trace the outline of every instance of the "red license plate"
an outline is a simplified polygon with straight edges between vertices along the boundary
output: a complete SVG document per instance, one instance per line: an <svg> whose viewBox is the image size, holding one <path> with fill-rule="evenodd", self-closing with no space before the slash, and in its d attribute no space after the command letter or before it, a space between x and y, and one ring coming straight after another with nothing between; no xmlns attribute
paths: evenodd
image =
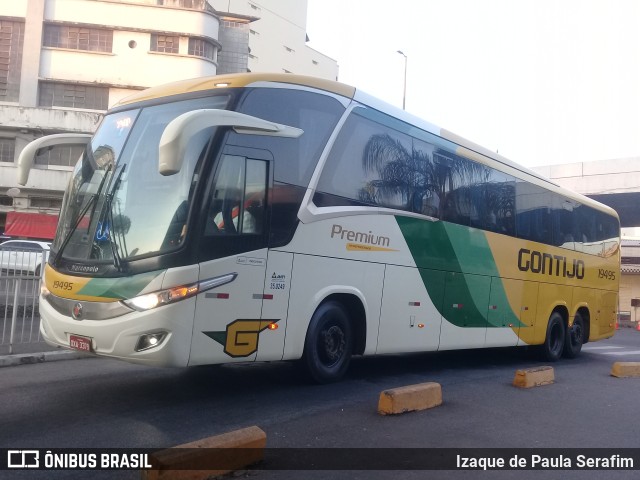
<svg viewBox="0 0 640 480"><path fill-rule="evenodd" d="M89 352L92 352L91 343L92 343L90 338L74 335L70 335L70 347L73 349Z"/></svg>

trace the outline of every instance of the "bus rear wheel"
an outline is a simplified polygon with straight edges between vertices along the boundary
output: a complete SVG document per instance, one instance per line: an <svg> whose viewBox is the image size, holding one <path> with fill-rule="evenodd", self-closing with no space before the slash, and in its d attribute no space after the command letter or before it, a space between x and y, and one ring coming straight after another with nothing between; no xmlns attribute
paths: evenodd
<svg viewBox="0 0 640 480"><path fill-rule="evenodd" d="M306 337L303 358L303 363L314 381L318 383L328 383L337 381L343 377L349 365L353 347L353 338L352 329L348 315L340 303L333 301L329 301L320 305L312 317Z"/></svg>
<svg viewBox="0 0 640 480"><path fill-rule="evenodd" d="M542 347L542 355L545 360L552 362L559 360L562 355L565 345L565 331L564 320L560 313L556 312L553 312L549 319L545 341Z"/></svg>
<svg viewBox="0 0 640 480"><path fill-rule="evenodd" d="M577 312L572 325L567 331L566 335L563 355L567 358L575 358L580 352L584 341L585 329L583 317Z"/></svg>

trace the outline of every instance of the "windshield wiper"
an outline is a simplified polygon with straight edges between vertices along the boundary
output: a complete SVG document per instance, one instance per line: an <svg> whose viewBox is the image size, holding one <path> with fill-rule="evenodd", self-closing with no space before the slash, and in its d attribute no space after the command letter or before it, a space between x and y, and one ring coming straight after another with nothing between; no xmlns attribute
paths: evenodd
<svg viewBox="0 0 640 480"><path fill-rule="evenodd" d="M93 217L97 203L97 199L101 192L107 177L113 166L111 163L106 170L96 192L89 199L80 212L76 220L64 239L53 260L53 265L57 267L64 251L85 215L91 206L93 206L90 218Z"/></svg>
<svg viewBox="0 0 640 480"><path fill-rule="evenodd" d="M119 272L123 272L123 260L121 256L118 251L118 246L116 243L115 238L112 238L112 232L114 232L114 227L113 214L111 208L111 202L109 202L109 209L108 211L109 221L111 224L111 228L108 234L109 238L109 241L112 253L114 265Z"/></svg>
<svg viewBox="0 0 640 480"><path fill-rule="evenodd" d="M89 200L83 208L80 213L76 221L64 239L60 247L56 253L56 255L53 261L53 265L57 266L60 259L64 250L70 241L73 234L76 230L81 221L91 205L95 203L98 196L97 192L91 196Z"/></svg>
<svg viewBox="0 0 640 480"><path fill-rule="evenodd" d="M106 215L108 223L110 226L106 235L108 238L112 253L114 265L119 272L123 272L124 261L118 250L121 247L125 255L127 255L126 244L122 245L122 240L120 241L121 245L118 245L114 237L116 230L116 225L115 227L112 208L113 204L113 199L118 188L123 174L126 168L126 163L119 172L113 182L113 187L107 197L102 216Z"/></svg>

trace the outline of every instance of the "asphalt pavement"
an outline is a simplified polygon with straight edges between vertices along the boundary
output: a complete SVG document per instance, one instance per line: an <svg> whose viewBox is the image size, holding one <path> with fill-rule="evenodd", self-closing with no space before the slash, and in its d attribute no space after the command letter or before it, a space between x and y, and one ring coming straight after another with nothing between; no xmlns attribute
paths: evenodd
<svg viewBox="0 0 640 480"><path fill-rule="evenodd" d="M578 359L554 363L556 384L525 390L513 387L511 383L516 369L546 365L526 349L503 349L355 358L344 382L320 386L302 382L290 362L230 365L189 369L156 369L105 359L91 359L55 364L26 365L0 372L0 447L70 448L89 447L164 448L257 424L267 433L267 447L277 453L281 449L336 449L357 454L360 447L388 455L400 455L408 449L441 449L519 448L527 450L544 448L613 449L640 448L635 404L640 392L640 379L617 379L608 374L614 361L640 361L640 332L624 328L612 339L587 345ZM258 480L285 479L417 479L421 478L616 479L636 479L639 465L633 471L524 471L339 470L317 470L307 463L302 470L255 470L245 474ZM376 414L378 396L384 389L431 381L442 384L444 405L430 410L385 417ZM91 479L139 479L138 472L102 472L91 474ZM49 472L47 478L87 478L86 472ZM46 478L27 472L18 478Z"/></svg>

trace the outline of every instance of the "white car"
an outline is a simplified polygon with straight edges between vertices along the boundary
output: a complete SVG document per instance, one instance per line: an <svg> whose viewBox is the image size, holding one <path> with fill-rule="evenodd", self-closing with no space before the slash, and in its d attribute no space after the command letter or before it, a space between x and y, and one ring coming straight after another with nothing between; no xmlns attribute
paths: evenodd
<svg viewBox="0 0 640 480"><path fill-rule="evenodd" d="M24 240L10 240L0 244L0 269L8 271L30 273L36 275L40 275L49 253L51 243L38 241Z"/></svg>

